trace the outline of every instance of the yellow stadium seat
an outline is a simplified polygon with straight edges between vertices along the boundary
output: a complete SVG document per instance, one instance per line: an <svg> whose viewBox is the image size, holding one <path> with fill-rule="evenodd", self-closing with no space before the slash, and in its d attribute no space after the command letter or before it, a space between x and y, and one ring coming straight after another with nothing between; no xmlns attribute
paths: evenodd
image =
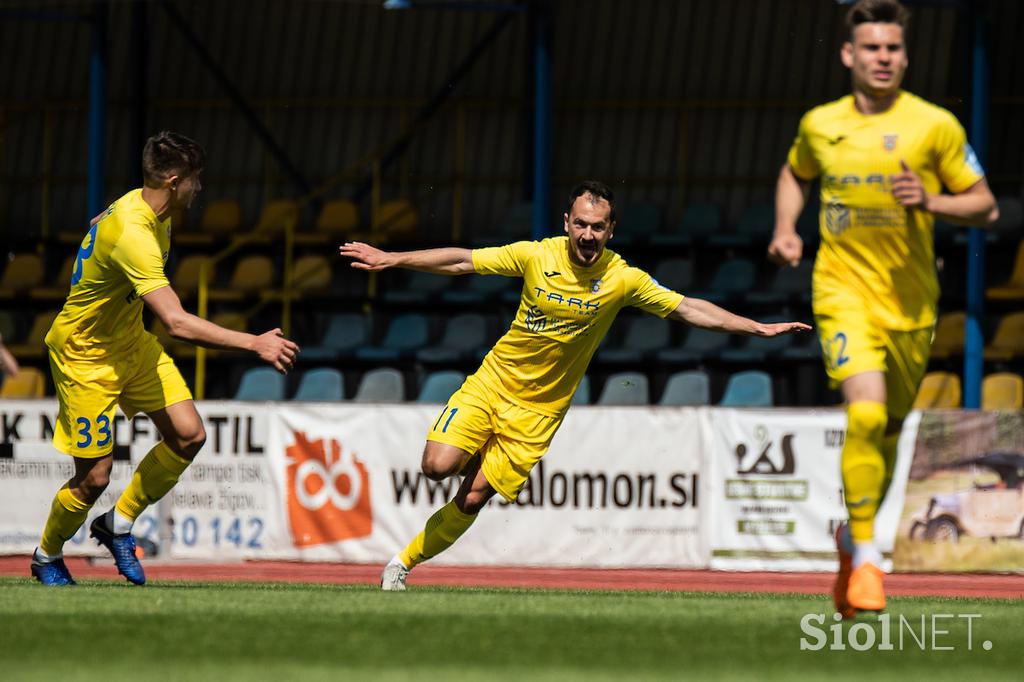
<svg viewBox="0 0 1024 682"><path fill-rule="evenodd" d="M44 267L42 258L35 254L17 254L9 261L0 280L0 297L9 299L21 295L42 284L44 275Z"/></svg>
<svg viewBox="0 0 1024 682"><path fill-rule="evenodd" d="M265 204L255 227L255 231L263 234L274 235L283 233L286 225L291 221L297 228L298 208L296 202L288 199L271 200Z"/></svg>
<svg viewBox="0 0 1024 682"><path fill-rule="evenodd" d="M22 367L17 375L5 377L0 392L0 398L7 399L30 399L43 398L46 383L44 374L38 369L30 367Z"/></svg>
<svg viewBox="0 0 1024 682"><path fill-rule="evenodd" d="M1011 360L1024 354L1024 312L1010 313L1003 317L998 324L992 341L984 350L984 359L989 360Z"/></svg>
<svg viewBox="0 0 1024 682"><path fill-rule="evenodd" d="M941 315L938 320L932 345L931 357L937 359L944 359L962 355L964 350L966 314L961 311Z"/></svg>
<svg viewBox="0 0 1024 682"><path fill-rule="evenodd" d="M16 359L24 358L38 358L46 356L46 350L44 339L59 311L54 310L37 314L27 337L21 344L5 344Z"/></svg>
<svg viewBox="0 0 1024 682"><path fill-rule="evenodd" d="M375 238L389 242L414 240L419 226L418 213L410 201L406 199L398 199L385 202L381 204L377 218L376 233Z"/></svg>
<svg viewBox="0 0 1024 682"><path fill-rule="evenodd" d="M184 299L192 296L197 292L199 285L201 265L208 260L208 256L194 254L185 257L178 264L171 281L172 287L179 296ZM208 268L208 282L212 283L215 273L215 268Z"/></svg>
<svg viewBox="0 0 1024 682"><path fill-rule="evenodd" d="M986 298L993 300L1017 300L1024 299L1024 241L1023 239L1018 247L1015 262L1012 273L1008 281L998 286L990 288L986 290Z"/></svg>
<svg viewBox="0 0 1024 682"><path fill-rule="evenodd" d="M240 204L235 199L221 199L210 203L206 206L199 224L200 231L220 235L229 235L238 231L242 223L242 214Z"/></svg>
<svg viewBox="0 0 1024 682"><path fill-rule="evenodd" d="M324 204L314 224L315 231L311 232L296 231L296 243L306 245L315 245L355 240L360 241L367 241L368 234L360 230L358 210L355 204L347 199L335 199Z"/></svg>
<svg viewBox="0 0 1024 682"><path fill-rule="evenodd" d="M34 287L30 290L29 294L31 298L39 300L57 301L66 298L70 288L70 281L77 256L73 255L65 259L59 272L49 283L41 286Z"/></svg>
<svg viewBox="0 0 1024 682"><path fill-rule="evenodd" d="M1024 378L1014 373L995 373L985 377L982 383L982 410L1017 410L1024 409Z"/></svg>
<svg viewBox="0 0 1024 682"><path fill-rule="evenodd" d="M262 292L271 288L274 280L274 267L273 262L268 256L257 254L242 257L236 265L227 288L216 288L210 290L210 299L220 301L235 301L257 296Z"/></svg>
<svg viewBox="0 0 1024 682"><path fill-rule="evenodd" d="M961 404L961 382L957 375L947 372L929 372L922 382L913 405L914 409L958 408Z"/></svg>
<svg viewBox="0 0 1024 682"><path fill-rule="evenodd" d="M310 294L323 293L329 290L332 279L332 273L329 261L325 256L308 255L298 258L295 262L293 268L293 286L296 291L302 294Z"/></svg>

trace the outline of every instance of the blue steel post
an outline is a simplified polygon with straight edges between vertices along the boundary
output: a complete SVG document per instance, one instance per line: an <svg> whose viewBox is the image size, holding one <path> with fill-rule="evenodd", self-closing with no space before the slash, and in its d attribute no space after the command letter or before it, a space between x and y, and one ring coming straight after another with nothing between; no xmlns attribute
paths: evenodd
<svg viewBox="0 0 1024 682"><path fill-rule="evenodd" d="M105 185L105 173L107 74L106 30L107 18L107 7L105 2L97 2L92 17L92 41L89 68L90 75L89 96L89 128L87 205L88 213L86 221L99 214L104 207L106 190Z"/></svg>
<svg viewBox="0 0 1024 682"><path fill-rule="evenodd" d="M968 237L965 346L964 375L964 408L979 409L981 402L981 387L983 371L983 322L984 304L986 231L980 228L970 228ZM987 161L990 76L986 24L986 6L973 6L970 11L972 22L972 79L970 129L969 134L971 144L980 164L984 167Z"/></svg>
<svg viewBox="0 0 1024 682"><path fill-rule="evenodd" d="M541 239L548 236L550 216L549 211L551 184L551 83L550 30L547 3L539 1L532 6L531 17L533 22L534 82L534 107L533 202L532 235L533 239Z"/></svg>

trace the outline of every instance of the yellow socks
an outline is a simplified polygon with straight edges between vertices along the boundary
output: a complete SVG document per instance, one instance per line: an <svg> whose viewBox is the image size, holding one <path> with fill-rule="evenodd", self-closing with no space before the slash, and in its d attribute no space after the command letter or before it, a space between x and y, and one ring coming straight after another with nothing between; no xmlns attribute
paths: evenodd
<svg viewBox="0 0 1024 682"><path fill-rule="evenodd" d="M885 464L885 475L879 505L880 507L887 494L893 477L896 464L897 454L897 448L900 435L898 432L893 434L885 435L882 442L882 453Z"/></svg>
<svg viewBox="0 0 1024 682"><path fill-rule="evenodd" d="M855 543L869 543L873 541L874 522L887 478L887 465L882 449L887 420L887 412L884 404L870 401L859 401L848 404L848 423L845 444L841 454L841 468L851 535Z"/></svg>
<svg viewBox="0 0 1024 682"><path fill-rule="evenodd" d="M441 508L429 518L423 531L416 536L398 556L404 565L410 569L422 562L437 555L449 547L470 527L477 517L476 513L472 515L462 513L452 501Z"/></svg>
<svg viewBox="0 0 1024 682"><path fill-rule="evenodd" d="M191 462L175 454L162 440L154 446L136 468L130 483L117 501L115 507L116 512L133 522L144 509L161 498L174 486L181 474Z"/></svg>
<svg viewBox="0 0 1024 682"><path fill-rule="evenodd" d="M74 535L85 521L92 504L81 501L72 494L67 484L57 492L51 506L51 510L45 525L39 547L42 553L51 557L58 557L62 555L63 544Z"/></svg>

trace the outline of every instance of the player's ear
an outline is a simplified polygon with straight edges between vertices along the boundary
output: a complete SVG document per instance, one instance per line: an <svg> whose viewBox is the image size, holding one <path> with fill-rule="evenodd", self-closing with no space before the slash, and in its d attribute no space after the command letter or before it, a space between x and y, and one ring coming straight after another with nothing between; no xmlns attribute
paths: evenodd
<svg viewBox="0 0 1024 682"><path fill-rule="evenodd" d="M569 231L569 216L568 212L563 214L564 225L564 229L567 234Z"/></svg>
<svg viewBox="0 0 1024 682"><path fill-rule="evenodd" d="M846 68L853 68L853 57L854 49L851 41L845 41L840 52L841 61Z"/></svg>
<svg viewBox="0 0 1024 682"><path fill-rule="evenodd" d="M173 174L166 177L163 184L163 189L168 189L175 190L180 180L180 176L176 174Z"/></svg>

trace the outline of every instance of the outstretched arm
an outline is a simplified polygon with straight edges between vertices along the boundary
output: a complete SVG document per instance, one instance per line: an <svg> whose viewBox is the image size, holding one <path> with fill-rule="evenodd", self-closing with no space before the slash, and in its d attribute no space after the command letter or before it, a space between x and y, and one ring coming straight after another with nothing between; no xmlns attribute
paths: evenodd
<svg viewBox="0 0 1024 682"><path fill-rule="evenodd" d="M421 250L405 252L387 252L361 242L348 242L339 247L339 255L352 259L351 267L369 271L378 271L395 267L424 271L429 273L451 275L469 274L474 272L472 253L469 249L453 247Z"/></svg>
<svg viewBox="0 0 1024 682"><path fill-rule="evenodd" d="M283 337L280 329L274 329L259 336L227 329L185 311L182 307L179 297L168 285L143 296L143 300L160 320L171 336L176 339L198 345L236 350L251 351L284 375L292 367L299 350L295 343Z"/></svg>
<svg viewBox="0 0 1024 682"><path fill-rule="evenodd" d="M668 317L701 328L722 332L764 337L773 337L783 334L796 333L811 330L810 326L801 322L762 323L734 314L706 300L686 297Z"/></svg>

